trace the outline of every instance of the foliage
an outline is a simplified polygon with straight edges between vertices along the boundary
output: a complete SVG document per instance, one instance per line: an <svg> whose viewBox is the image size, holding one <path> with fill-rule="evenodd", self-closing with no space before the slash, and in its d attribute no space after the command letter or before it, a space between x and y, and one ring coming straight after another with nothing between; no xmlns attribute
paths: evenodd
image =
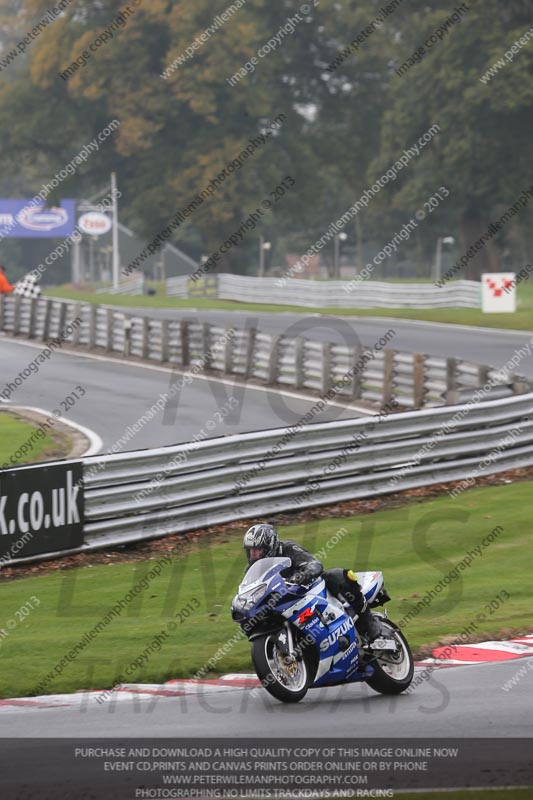
<svg viewBox="0 0 533 800"><path fill-rule="evenodd" d="M286 253L306 250L398 156L435 122L442 132L347 228L353 253L364 242L377 250L442 184L450 188L450 197L403 248L426 264L433 258L436 236L455 235L458 258L530 184L533 43L528 45L485 85L479 79L530 26L530 7L525 1L470 0L468 12L401 78L394 72L454 11L445 0L417 0L400 6L333 69L334 60L377 16L384 5L376 0L323 0L303 15L300 0L287 0L274 4L261 0L243 5L165 79L162 75L230 4L225 2L143 0L121 27L66 81L59 76L118 18L123 3L79 0L43 32L14 67L9 68L0 90L0 192L28 197L115 117L121 128L60 188L63 195L85 196L102 188L114 168L120 177L122 219L149 241L162 230L177 211L188 205L229 162L280 113L286 115L282 126L176 230L172 240L196 256L215 251L288 173L296 180L296 189L272 209L221 261L221 271L243 271L256 260L259 233L273 243L272 257L281 264ZM472 261L467 277L527 258L531 212L527 207ZM23 0L24 22L8 2L0 24L9 45L48 10L47 0ZM283 34L278 46L232 87L228 80L296 15L301 16L291 33ZM332 258L329 244L323 258Z"/></svg>

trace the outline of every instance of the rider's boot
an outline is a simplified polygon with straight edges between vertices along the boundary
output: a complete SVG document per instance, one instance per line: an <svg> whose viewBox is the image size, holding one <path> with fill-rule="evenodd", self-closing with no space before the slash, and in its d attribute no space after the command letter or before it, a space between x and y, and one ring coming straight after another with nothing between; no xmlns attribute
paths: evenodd
<svg viewBox="0 0 533 800"><path fill-rule="evenodd" d="M373 615L369 607L356 576L352 570L344 570L344 581L341 596L350 606L353 613L349 616L358 616L354 624L359 634L368 640L371 648L380 649L396 650L396 642L387 630L382 627L378 618Z"/></svg>
<svg viewBox="0 0 533 800"><path fill-rule="evenodd" d="M355 626L359 634L368 639L370 646L379 649L385 649L396 648L395 641L388 631L383 630L378 618L373 615L365 599L363 608L359 613L359 617L355 622Z"/></svg>

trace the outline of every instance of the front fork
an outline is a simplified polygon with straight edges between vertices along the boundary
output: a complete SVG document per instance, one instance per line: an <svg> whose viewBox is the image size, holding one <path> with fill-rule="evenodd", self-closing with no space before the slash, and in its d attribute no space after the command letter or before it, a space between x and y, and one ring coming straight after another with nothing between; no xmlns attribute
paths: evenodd
<svg viewBox="0 0 533 800"><path fill-rule="evenodd" d="M295 658L295 652L293 635L291 627L288 621L285 624L287 634L288 644L288 654L291 658Z"/></svg>
<svg viewBox="0 0 533 800"><path fill-rule="evenodd" d="M294 643L294 638L290 624L287 620L277 637L277 645L284 657L293 660L297 657L296 650Z"/></svg>

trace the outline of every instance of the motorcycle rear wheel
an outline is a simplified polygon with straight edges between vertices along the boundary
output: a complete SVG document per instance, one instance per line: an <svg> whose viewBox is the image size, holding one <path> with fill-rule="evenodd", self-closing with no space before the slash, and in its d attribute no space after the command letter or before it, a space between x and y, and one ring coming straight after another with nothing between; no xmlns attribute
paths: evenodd
<svg viewBox="0 0 533 800"><path fill-rule="evenodd" d="M414 673L414 659L409 644L401 631L394 624L387 620L381 618L381 626L387 628L389 633L398 643L398 653L383 652L370 662L374 670L374 675L366 681L370 687L379 693L387 695L395 695L404 692L411 684Z"/></svg>
<svg viewBox="0 0 533 800"><path fill-rule="evenodd" d="M300 660L292 662L287 662L286 657L277 646L275 634L267 634L255 639L252 643L252 659L256 673L264 688L276 699L288 703L298 702L305 696L312 681L311 672L305 656Z"/></svg>

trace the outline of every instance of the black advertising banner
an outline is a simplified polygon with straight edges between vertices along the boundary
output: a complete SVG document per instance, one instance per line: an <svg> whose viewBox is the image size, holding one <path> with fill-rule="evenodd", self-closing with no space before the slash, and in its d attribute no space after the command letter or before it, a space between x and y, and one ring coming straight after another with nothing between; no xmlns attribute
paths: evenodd
<svg viewBox="0 0 533 800"><path fill-rule="evenodd" d="M83 518L84 504L82 463L75 461L17 468L0 472L0 560L4 566L10 560L32 555L69 549L81 545L83 541Z"/></svg>
<svg viewBox="0 0 533 800"><path fill-rule="evenodd" d="M509 786L533 787L533 752L531 739L341 739L280 739L273 739L65 739L2 739L0 743L0 795L3 800L152 800L176 798L217 798L231 800L322 800L329 798L401 798L404 791L427 791L477 787L492 790ZM490 791L491 796L498 800L501 793Z"/></svg>

